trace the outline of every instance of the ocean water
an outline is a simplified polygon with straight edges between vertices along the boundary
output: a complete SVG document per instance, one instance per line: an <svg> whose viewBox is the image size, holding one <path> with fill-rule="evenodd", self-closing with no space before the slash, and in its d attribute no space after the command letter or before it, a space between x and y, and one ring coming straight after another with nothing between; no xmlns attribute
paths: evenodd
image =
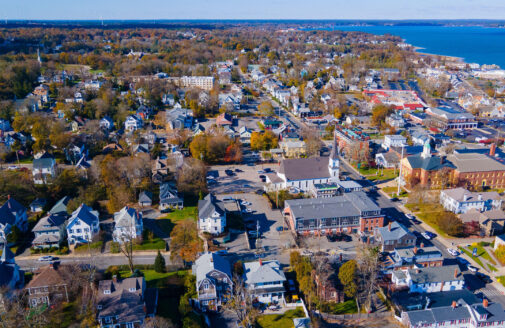
<svg viewBox="0 0 505 328"><path fill-rule="evenodd" d="M354 31L358 31L381 35L388 34L399 36L408 43L421 48L419 52L459 57L463 58L467 63L490 64L495 64L505 69L505 29L499 28L490 28L474 26L449 27L441 26L335 26L333 30Z"/></svg>

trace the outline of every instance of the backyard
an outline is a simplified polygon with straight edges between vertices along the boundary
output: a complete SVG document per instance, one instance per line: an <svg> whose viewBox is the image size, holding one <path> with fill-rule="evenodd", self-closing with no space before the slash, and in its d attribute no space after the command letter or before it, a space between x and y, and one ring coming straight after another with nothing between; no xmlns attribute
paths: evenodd
<svg viewBox="0 0 505 328"><path fill-rule="evenodd" d="M260 328L290 328L294 327L293 318L301 318L305 317L305 313L301 307L291 310L289 310L282 314L278 314L266 315L260 316L257 320L256 326Z"/></svg>
<svg viewBox="0 0 505 328"><path fill-rule="evenodd" d="M196 206L188 206L181 209L176 209L166 215L162 217L158 218L156 222L160 228L167 234L169 235L175 225L179 222L187 219L191 219L196 221L198 216L198 210Z"/></svg>

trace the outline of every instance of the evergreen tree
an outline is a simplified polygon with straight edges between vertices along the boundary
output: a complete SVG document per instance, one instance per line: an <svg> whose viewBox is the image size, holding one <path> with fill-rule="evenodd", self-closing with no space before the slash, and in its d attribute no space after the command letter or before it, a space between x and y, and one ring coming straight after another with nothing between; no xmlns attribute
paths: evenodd
<svg viewBox="0 0 505 328"><path fill-rule="evenodd" d="M159 273L162 273L166 271L166 266L165 259L162 255L158 249L158 253L155 259L154 266L154 270Z"/></svg>

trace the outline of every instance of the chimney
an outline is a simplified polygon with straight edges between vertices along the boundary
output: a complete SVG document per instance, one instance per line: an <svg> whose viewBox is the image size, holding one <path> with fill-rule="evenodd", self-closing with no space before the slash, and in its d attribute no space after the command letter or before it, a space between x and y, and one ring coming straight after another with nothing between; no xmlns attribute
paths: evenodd
<svg viewBox="0 0 505 328"><path fill-rule="evenodd" d="M488 307L488 300L487 299L483 299L483 307L486 308Z"/></svg>
<svg viewBox="0 0 505 328"><path fill-rule="evenodd" d="M454 271L454 278L457 278L458 276L458 271L457 267Z"/></svg>
<svg viewBox="0 0 505 328"><path fill-rule="evenodd" d="M391 228L392 222L389 222L388 225L388 231L391 231Z"/></svg>
<svg viewBox="0 0 505 328"><path fill-rule="evenodd" d="M456 301L452 301L452 305L451 305L454 310L457 306L457 302Z"/></svg>
<svg viewBox="0 0 505 328"><path fill-rule="evenodd" d="M495 143L491 144L491 145L489 153L490 156L495 156L496 150L496 143Z"/></svg>
<svg viewBox="0 0 505 328"><path fill-rule="evenodd" d="M424 243L421 243L420 246L420 248L424 248Z"/></svg>
<svg viewBox="0 0 505 328"><path fill-rule="evenodd" d="M112 278L113 282L116 283L117 283L117 275L113 275Z"/></svg>
<svg viewBox="0 0 505 328"><path fill-rule="evenodd" d="M262 266L262 260L260 257L259 261L259 265Z"/></svg>
<svg viewBox="0 0 505 328"><path fill-rule="evenodd" d="M370 238L368 235L367 240L367 245L371 244L370 243Z"/></svg>
<svg viewBox="0 0 505 328"><path fill-rule="evenodd" d="M463 200L465 203L468 199L468 194L465 193L463 196Z"/></svg>
<svg viewBox="0 0 505 328"><path fill-rule="evenodd" d="M418 249L417 246L414 246L413 252L415 253L413 254L417 254Z"/></svg>
<svg viewBox="0 0 505 328"><path fill-rule="evenodd" d="M481 201L482 199L482 194L478 194L478 200Z"/></svg>

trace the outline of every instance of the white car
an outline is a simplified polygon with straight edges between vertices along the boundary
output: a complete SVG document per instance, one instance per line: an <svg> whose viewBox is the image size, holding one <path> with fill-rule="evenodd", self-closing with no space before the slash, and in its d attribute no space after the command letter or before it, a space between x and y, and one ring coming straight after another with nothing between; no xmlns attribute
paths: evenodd
<svg viewBox="0 0 505 328"><path fill-rule="evenodd" d="M459 253L456 249L450 248L447 249L447 250L449 254L451 254L453 256L458 256L459 254Z"/></svg>
<svg viewBox="0 0 505 328"><path fill-rule="evenodd" d="M477 272L478 270L479 269L471 265L468 265L467 267L469 271L473 272Z"/></svg>
<svg viewBox="0 0 505 328"><path fill-rule="evenodd" d="M39 258L38 257L38 261L44 262L45 261L53 261L58 259L59 258L55 257L49 255L47 256L43 256Z"/></svg>
<svg viewBox="0 0 505 328"><path fill-rule="evenodd" d="M9 167L8 165L8 170L17 170L18 168L18 166L14 165L10 165Z"/></svg>
<svg viewBox="0 0 505 328"><path fill-rule="evenodd" d="M430 236L425 232L421 233L421 234L425 239L430 240L431 240L431 236Z"/></svg>
<svg viewBox="0 0 505 328"><path fill-rule="evenodd" d="M409 213L405 215L407 216L406 217L410 220L411 220L415 217L411 214Z"/></svg>

